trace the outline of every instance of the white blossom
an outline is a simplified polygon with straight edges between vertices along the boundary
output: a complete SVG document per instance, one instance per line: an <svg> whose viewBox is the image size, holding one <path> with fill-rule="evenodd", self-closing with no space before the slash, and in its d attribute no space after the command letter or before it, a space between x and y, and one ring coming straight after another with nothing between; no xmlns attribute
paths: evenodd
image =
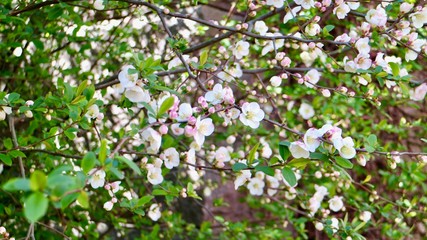
<svg viewBox="0 0 427 240"><path fill-rule="evenodd" d="M425 23L426 25L427 21L427 7L424 7L423 9L414 13L410 14L410 16L409 16L412 21L413 26L416 28L422 28Z"/></svg>
<svg viewBox="0 0 427 240"><path fill-rule="evenodd" d="M171 148L166 149L161 156L162 159L166 168L171 169L174 167L175 167L179 166L180 158L179 159L179 154L175 148L171 147Z"/></svg>
<svg viewBox="0 0 427 240"><path fill-rule="evenodd" d="M320 74L318 70L316 69L312 69L306 73L305 78L306 81L304 83L307 87L312 88L314 87L314 84L318 84L317 83L320 79Z"/></svg>
<svg viewBox="0 0 427 240"><path fill-rule="evenodd" d="M329 207L332 211L336 212L340 211L343 207L344 205L342 199L343 198L339 196L335 196L328 201L329 203Z"/></svg>
<svg viewBox="0 0 427 240"><path fill-rule="evenodd" d="M299 109L299 113L302 117L304 119L309 119L315 115L315 114L314 110L312 106L306 103L302 103Z"/></svg>
<svg viewBox="0 0 427 240"><path fill-rule="evenodd" d="M323 134L318 130L314 128L309 128L304 135L304 143L308 151L309 150L311 152L315 152L316 148L320 146L321 142L320 137L322 137Z"/></svg>
<svg viewBox="0 0 427 240"><path fill-rule="evenodd" d="M282 81L282 78L278 76L273 76L270 80L270 82L273 87L277 87L281 85Z"/></svg>
<svg viewBox="0 0 427 240"><path fill-rule="evenodd" d="M424 100L425 97L427 93L427 83L424 83L420 85L413 90L410 90L410 99L416 101L420 101Z"/></svg>
<svg viewBox="0 0 427 240"><path fill-rule="evenodd" d="M237 42L233 50L233 54L237 59L241 59L243 56L247 56L249 53L249 46L250 46L248 42L242 40L238 42Z"/></svg>
<svg viewBox="0 0 427 240"><path fill-rule="evenodd" d="M88 173L90 177L88 181L89 184L95 189L101 187L103 187L105 182L105 178L106 174L104 170L93 169Z"/></svg>
<svg viewBox="0 0 427 240"><path fill-rule="evenodd" d="M159 220L161 216L161 212L160 207L157 203L155 203L150 206L147 216L148 214L148 217L154 221L158 221Z"/></svg>
<svg viewBox="0 0 427 240"><path fill-rule="evenodd" d="M344 19L350 11L350 7L345 3L343 2L333 9L333 13L337 16L338 19Z"/></svg>
<svg viewBox="0 0 427 240"><path fill-rule="evenodd" d="M287 11L286 15L284 16L283 23L285 24L290 20L296 17L298 12L301 10L301 6L298 6L294 8L290 11Z"/></svg>
<svg viewBox="0 0 427 240"><path fill-rule="evenodd" d="M294 2L298 5L302 6L305 9L309 9L313 7L314 7L314 0L295 0Z"/></svg>
<svg viewBox="0 0 427 240"><path fill-rule="evenodd" d="M125 91L125 97L129 99L129 101L136 103L146 102L146 103L150 102L151 99L150 94L148 91L143 89L139 86L136 85L132 87L128 87Z"/></svg>
<svg viewBox="0 0 427 240"><path fill-rule="evenodd" d="M365 38L360 38L355 44L355 46L359 52L359 53L364 54L369 54L370 50L369 39L368 37L363 37Z"/></svg>
<svg viewBox="0 0 427 240"><path fill-rule="evenodd" d="M333 139L333 144L335 148L339 151L340 156L346 159L350 159L356 156L356 151L354 147L354 143L352 138L351 137L347 137L345 138L337 138Z"/></svg>
<svg viewBox="0 0 427 240"><path fill-rule="evenodd" d="M284 6L284 0L267 0L266 3L266 5L273 6L276 8L280 8Z"/></svg>
<svg viewBox="0 0 427 240"><path fill-rule="evenodd" d="M11 114L12 112L12 108L7 106L0 106L0 121L1 121L5 119L7 114Z"/></svg>
<svg viewBox="0 0 427 240"><path fill-rule="evenodd" d="M378 5L376 9L370 9L367 13L365 17L367 22L371 24L372 26L377 27L382 27L386 25L387 21L387 15L385 9L380 6L382 5Z"/></svg>
<svg viewBox="0 0 427 240"><path fill-rule="evenodd" d="M160 133L151 128L148 128L141 133L142 140L149 143L149 144L146 148L147 153L156 154L159 150L161 145L161 141L162 139Z"/></svg>
<svg viewBox="0 0 427 240"><path fill-rule="evenodd" d="M206 101L211 103L215 105L223 102L224 100L225 91L224 90L221 84L216 84L212 90L207 92L205 95L205 97Z"/></svg>
<svg viewBox="0 0 427 240"><path fill-rule="evenodd" d="M260 34L260 35L264 35L268 32L268 28L264 21L256 21L254 25L254 31Z"/></svg>
<svg viewBox="0 0 427 240"><path fill-rule="evenodd" d="M251 103L246 102L241 106L242 112L239 118L241 122L245 125L255 129L259 127L260 123L264 118L265 114L263 110L260 108L259 104L255 102L251 102Z"/></svg>
<svg viewBox="0 0 427 240"><path fill-rule="evenodd" d="M251 195L257 195L259 196L263 194L263 191L265 184L263 180L259 178L255 177L250 179L248 184L247 185L248 190L249 190Z"/></svg>
<svg viewBox="0 0 427 240"><path fill-rule="evenodd" d="M105 6L103 2L105 0L95 0L93 6L96 10L102 10L106 7Z"/></svg>
<svg viewBox="0 0 427 240"><path fill-rule="evenodd" d="M118 78L120 82L122 87L126 89L126 88L130 88L135 86L137 81L138 81L138 72L133 73L129 73L129 69L131 71L136 71L135 67L131 65L126 65L121 69L123 70L119 73Z"/></svg>
<svg viewBox="0 0 427 240"><path fill-rule="evenodd" d="M178 109L178 114L177 121L186 121L192 116L193 112L193 110L190 104L188 103L181 103Z"/></svg>
<svg viewBox="0 0 427 240"><path fill-rule="evenodd" d="M292 142L289 147L291 154L294 158L309 158L310 153L307 147L304 143L300 141L295 141L297 142Z"/></svg>
<svg viewBox="0 0 427 240"><path fill-rule="evenodd" d="M111 211L114 205L115 204L111 201L108 201L104 203L103 208L108 211Z"/></svg>
<svg viewBox="0 0 427 240"><path fill-rule="evenodd" d="M164 179L162 175L162 169L151 164L147 164L147 168L148 172L147 175L147 179L151 184L156 185L157 185L163 182Z"/></svg>
<svg viewBox="0 0 427 240"><path fill-rule="evenodd" d="M363 222L367 222L371 219L372 213L368 211L363 211L359 217Z"/></svg>
<svg viewBox="0 0 427 240"><path fill-rule="evenodd" d="M205 140L205 136L208 136L212 134L214 130L214 126L211 118L206 118L202 120L201 121L200 115L197 119L195 127L196 127L196 133L194 136L194 138L195 140L198 145L203 145L203 144Z"/></svg>
<svg viewBox="0 0 427 240"><path fill-rule="evenodd" d="M243 170L238 173L237 172L237 176L234 182L235 189L237 190L239 187L244 185L251 177L251 171L249 170Z"/></svg>

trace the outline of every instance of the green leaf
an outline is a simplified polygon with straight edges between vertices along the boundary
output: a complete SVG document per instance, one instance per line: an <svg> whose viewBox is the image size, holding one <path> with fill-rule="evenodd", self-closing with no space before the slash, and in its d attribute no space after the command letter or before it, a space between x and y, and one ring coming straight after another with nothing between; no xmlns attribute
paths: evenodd
<svg viewBox="0 0 427 240"><path fill-rule="evenodd" d="M122 179L124 178L124 176L122 172L123 171L119 171L117 168L113 167L111 167L110 166L109 171L114 174L117 178Z"/></svg>
<svg viewBox="0 0 427 240"><path fill-rule="evenodd" d="M328 33L334 29L336 27L333 25L326 25L323 29L327 31Z"/></svg>
<svg viewBox="0 0 427 240"><path fill-rule="evenodd" d="M20 98L20 94L16 93L10 93L8 96L8 102L13 103L19 99Z"/></svg>
<svg viewBox="0 0 427 240"><path fill-rule="evenodd" d="M282 170L282 174L284 178L291 187L292 187L296 186L297 182L297 180L295 174L292 169L291 169L288 167L284 167Z"/></svg>
<svg viewBox="0 0 427 240"><path fill-rule="evenodd" d="M30 179L30 186L31 190L36 191L40 190L41 192L46 187L47 181L47 177L43 172L39 170L36 170L31 174Z"/></svg>
<svg viewBox="0 0 427 240"><path fill-rule="evenodd" d="M287 165L291 167L295 167L299 169L303 169L312 161L309 159L305 159L301 158L299 159L294 159L287 163Z"/></svg>
<svg viewBox="0 0 427 240"><path fill-rule="evenodd" d="M98 158L101 163L101 165L103 165L106 159L107 155L107 140L105 139L104 138L101 142L101 144Z"/></svg>
<svg viewBox="0 0 427 240"><path fill-rule="evenodd" d="M286 141L283 141L279 143L279 151L280 155L284 161L288 161L287 160L291 155L290 151L289 150L289 145L290 143Z"/></svg>
<svg viewBox="0 0 427 240"><path fill-rule="evenodd" d="M200 56L200 65L204 65L206 62L208 57L208 53L210 53L206 50L202 52Z"/></svg>
<svg viewBox="0 0 427 240"><path fill-rule="evenodd" d="M315 152L311 152L310 155L310 159L316 159L326 161L330 160L328 159L330 158L326 155L322 153Z"/></svg>
<svg viewBox="0 0 427 240"><path fill-rule="evenodd" d="M247 159L248 163L248 165L252 165L254 161L255 155L255 154L257 151L260 145L260 142L258 142L251 150L249 154Z"/></svg>
<svg viewBox="0 0 427 240"><path fill-rule="evenodd" d="M65 86L64 93L64 100L68 103L72 101L74 95L74 91L70 84L69 84L65 82L64 83L64 88Z"/></svg>
<svg viewBox="0 0 427 240"><path fill-rule="evenodd" d="M391 66L393 76L398 77L399 77L400 73L400 69L398 64L393 62L389 62L390 68Z"/></svg>
<svg viewBox="0 0 427 240"><path fill-rule="evenodd" d="M5 138L3 141L4 147L9 150L13 148L13 144L11 138Z"/></svg>
<svg viewBox="0 0 427 240"><path fill-rule="evenodd" d="M11 179L2 186L3 190L8 191L27 191L31 190L30 185L30 180L22 178L13 178L15 179Z"/></svg>
<svg viewBox="0 0 427 240"><path fill-rule="evenodd" d="M367 138L367 143L371 146L373 147L376 146L377 142L377 136L373 134L370 134Z"/></svg>
<svg viewBox="0 0 427 240"><path fill-rule="evenodd" d="M239 162L235 163L232 167L232 169L234 172L238 172L239 171L247 168L247 166L248 165Z"/></svg>
<svg viewBox="0 0 427 240"><path fill-rule="evenodd" d="M369 153L371 153L375 151L375 148L371 146L365 146L366 151Z"/></svg>
<svg viewBox="0 0 427 240"><path fill-rule="evenodd" d="M157 115L159 117L163 114L167 112L174 104L174 97L167 97L169 98L165 99L160 107L158 112Z"/></svg>
<svg viewBox="0 0 427 240"><path fill-rule="evenodd" d="M151 201L154 197L155 196L148 195L146 196L145 196L139 199L135 206L135 207L139 207L143 206Z"/></svg>
<svg viewBox="0 0 427 240"><path fill-rule="evenodd" d="M264 172L266 174L270 176L274 176L275 172L274 169L268 166L261 166L259 165L255 167L255 170L258 171Z"/></svg>
<svg viewBox="0 0 427 240"><path fill-rule="evenodd" d="M88 195L85 191L81 191L78 197L77 198L78 203L84 208L89 208L89 199Z"/></svg>
<svg viewBox="0 0 427 240"><path fill-rule="evenodd" d="M122 162L123 162L128 165L131 169L139 175L141 175L142 174L140 169L136 164L136 163L130 160L125 157L121 156L119 156L115 158Z"/></svg>
<svg viewBox="0 0 427 240"><path fill-rule="evenodd" d="M151 88L162 91L166 91L176 95L180 94L176 91L167 87L158 85L153 85L149 87Z"/></svg>
<svg viewBox="0 0 427 240"><path fill-rule="evenodd" d="M44 195L43 193L39 192L35 192L28 197L24 203L24 214L27 219L32 223L36 222L40 219L46 214L48 207L48 200Z"/></svg>
<svg viewBox="0 0 427 240"><path fill-rule="evenodd" d="M87 82L88 84L87 80L83 81L78 87L76 92L76 96L80 96L86 88L87 86Z"/></svg>
<svg viewBox="0 0 427 240"><path fill-rule="evenodd" d="M384 72L378 72L380 73L376 74L376 78L382 78L388 76L388 73L383 71Z"/></svg>
<svg viewBox="0 0 427 240"><path fill-rule="evenodd" d="M86 173L86 174L95 166L96 162L96 156L94 152L88 152L83 158L81 163L81 167L84 173Z"/></svg>
<svg viewBox="0 0 427 240"><path fill-rule="evenodd" d="M338 165L344 168L351 169L353 168L353 164L347 159L340 157L336 157L335 160Z"/></svg>
<svg viewBox="0 0 427 240"><path fill-rule="evenodd" d="M9 166L13 165L12 164L12 160L8 155L2 154L0 152L0 160L5 164Z"/></svg>
<svg viewBox="0 0 427 240"><path fill-rule="evenodd" d="M156 196L161 195L168 195L166 191L162 189L154 189L152 192L152 194Z"/></svg>
<svg viewBox="0 0 427 240"><path fill-rule="evenodd" d="M60 203L61 205L61 209L63 210L66 209L69 205L77 199L80 194L81 193L74 193L66 195L61 199Z"/></svg>
<svg viewBox="0 0 427 240"><path fill-rule="evenodd" d="M21 151L17 150L13 150L8 153L8 154L14 158L19 157L26 158L26 155Z"/></svg>

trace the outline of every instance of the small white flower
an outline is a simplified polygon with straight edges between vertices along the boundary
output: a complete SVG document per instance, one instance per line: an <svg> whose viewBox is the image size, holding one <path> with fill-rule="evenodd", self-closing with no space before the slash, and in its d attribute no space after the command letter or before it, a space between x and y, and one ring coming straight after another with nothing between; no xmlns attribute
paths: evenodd
<svg viewBox="0 0 427 240"><path fill-rule="evenodd" d="M92 119L93 118L97 118L97 117L99 114L99 109L98 105L94 104L90 106L87 111L86 114L87 117Z"/></svg>
<svg viewBox="0 0 427 240"><path fill-rule="evenodd" d="M141 136L142 140L149 143L149 147L148 145L146 149L147 151L147 153L155 154L159 151L161 144L162 137L161 136L158 132L151 128L149 128L147 129L141 133Z"/></svg>
<svg viewBox="0 0 427 240"><path fill-rule="evenodd" d="M264 35L268 32L268 28L264 21L256 21L254 25L254 31L260 34L260 35Z"/></svg>
<svg viewBox="0 0 427 240"><path fill-rule="evenodd" d="M214 125L211 118L206 118L202 120L201 121L200 115L197 119L195 127L196 127L196 133L194 136L194 138L197 144L201 146L204 143L205 139L206 136L210 136L213 133L214 129Z"/></svg>
<svg viewBox="0 0 427 240"><path fill-rule="evenodd" d="M355 157L356 153L356 151L354 147L354 143L352 138L351 137L348 137L344 138L337 138L333 139L333 144L335 148L339 151L340 156L346 159L350 159Z"/></svg>
<svg viewBox="0 0 427 240"><path fill-rule="evenodd" d="M341 42L348 42L352 39L351 38L347 33L343 33L345 34L340 35L337 37L336 37L334 41Z"/></svg>
<svg viewBox="0 0 427 240"><path fill-rule="evenodd" d="M322 137L323 134L318 130L314 128L309 128L311 129L308 129L304 136L304 144L305 144L307 149L311 152L315 152L316 148L320 146L321 142L320 137Z"/></svg>
<svg viewBox="0 0 427 240"><path fill-rule="evenodd" d="M190 104L188 103L182 103L179 107L177 121L186 121L192 116L193 112L193 110Z"/></svg>
<svg viewBox="0 0 427 240"><path fill-rule="evenodd" d="M407 13L412 9L414 5L406 2L404 2L400 4L400 12L403 13Z"/></svg>
<svg viewBox="0 0 427 240"><path fill-rule="evenodd" d="M360 2L349 2L351 1L345 3L350 7L351 10L357 10L359 8L360 4Z"/></svg>
<svg viewBox="0 0 427 240"><path fill-rule="evenodd" d="M267 0L266 3L266 5L273 6L276 8L280 8L284 6L284 0Z"/></svg>
<svg viewBox="0 0 427 240"><path fill-rule="evenodd" d="M369 54L365 54L359 53L355 59L354 61L356 65L356 69L361 69L366 70L370 68L372 64L372 60L370 58Z"/></svg>
<svg viewBox="0 0 427 240"><path fill-rule="evenodd" d="M363 211L359 217L363 222L367 222L371 219L372 213L368 211Z"/></svg>
<svg viewBox="0 0 427 240"><path fill-rule="evenodd" d="M241 59L243 56L247 56L249 53L249 46L250 46L248 42L242 40L238 42L237 42L233 50L233 54L237 59Z"/></svg>
<svg viewBox="0 0 427 240"><path fill-rule="evenodd" d="M320 79L320 75L319 71L315 69L312 69L306 73L305 78L307 78L307 79L304 83L307 87L312 88L315 86L312 84L317 84L317 83Z"/></svg>
<svg viewBox="0 0 427 240"><path fill-rule="evenodd" d="M212 90L207 92L205 95L205 97L206 101L211 103L215 105L223 102L224 100L225 91L224 90L221 84L216 84Z"/></svg>
<svg viewBox="0 0 427 240"><path fill-rule="evenodd" d="M90 177L88 181L89 184L95 189L101 187L103 187L105 182L105 178L106 174L104 170L101 170L93 169L88 173Z"/></svg>
<svg viewBox="0 0 427 240"><path fill-rule="evenodd" d="M161 215L160 206L156 203L155 203L151 205L148 212L148 216L154 221L156 221L160 219Z"/></svg>
<svg viewBox="0 0 427 240"><path fill-rule="evenodd" d="M350 7L345 3L342 3L333 9L333 13L337 16L338 19L344 19L350 11Z"/></svg>
<svg viewBox="0 0 427 240"><path fill-rule="evenodd" d="M228 68L227 66L224 70L225 71L222 71L217 74L218 78L225 81L225 82L229 82L233 81L237 78L240 78L243 74L243 72L239 64L235 64L235 67Z"/></svg>
<svg viewBox="0 0 427 240"><path fill-rule="evenodd" d="M281 85L282 81L282 78L278 76L273 76L270 80L270 82L273 87L277 87Z"/></svg>
<svg viewBox="0 0 427 240"><path fill-rule="evenodd" d="M259 178L255 177L250 179L248 184L247 187L250 192L251 195L255 195L259 196L263 194L263 191L265 184L263 180Z"/></svg>
<svg viewBox="0 0 427 240"><path fill-rule="evenodd" d="M385 9L380 6L382 5L378 5L376 9L370 9L367 13L365 17L367 22L371 24L372 26L377 27L377 26L380 27L385 26L387 22L387 15Z"/></svg>
<svg viewBox="0 0 427 240"><path fill-rule="evenodd" d="M108 211L111 211L114 205L115 204L111 201L108 201L104 203L103 208Z"/></svg>
<svg viewBox="0 0 427 240"><path fill-rule="evenodd" d="M315 223L315 227L318 231L322 231L324 228L324 227L323 223L319 222L317 222Z"/></svg>
<svg viewBox="0 0 427 240"><path fill-rule="evenodd" d="M103 2L105 0L95 0L93 6L96 10L102 10L106 7L105 6Z"/></svg>
<svg viewBox="0 0 427 240"><path fill-rule="evenodd" d="M162 175L162 170L160 167L156 167L150 164L147 164L147 171L148 169L147 177L148 181L153 185L157 185L163 182L164 179Z"/></svg>
<svg viewBox="0 0 427 240"><path fill-rule="evenodd" d="M314 0L295 0L294 2L298 5L302 6L305 9L309 9L313 7L314 7Z"/></svg>
<svg viewBox="0 0 427 240"><path fill-rule="evenodd" d="M20 47L16 47L18 48L15 48L12 54L17 57L20 57L22 54L23 53L23 49Z"/></svg>
<svg viewBox="0 0 427 240"><path fill-rule="evenodd" d="M342 197L336 196L335 196L327 202L329 202L329 207L332 211L337 212L341 210L344 206L342 199Z"/></svg>
<svg viewBox="0 0 427 240"><path fill-rule="evenodd" d="M215 159L216 161L225 162L229 162L231 159L230 153L228 149L227 148L222 146L223 147L218 148L215 153Z"/></svg>
<svg viewBox="0 0 427 240"><path fill-rule="evenodd" d="M173 68L175 68L181 65L182 65L182 61L181 60L178 56L174 58L168 63L168 68L169 70ZM190 56L188 55L182 55L183 60L188 63L189 59L190 61Z"/></svg>
<svg viewBox="0 0 427 240"><path fill-rule="evenodd" d="M255 102L250 102L252 103L245 102L242 106L242 113L241 113L239 118L241 122L245 125L255 129L259 127L260 123L264 118L265 114L263 110L260 108L259 104Z"/></svg>
<svg viewBox="0 0 427 240"><path fill-rule="evenodd" d="M420 85L413 90L410 90L410 99L416 101L422 101L425 97L427 93L427 83L424 83Z"/></svg>
<svg viewBox="0 0 427 240"><path fill-rule="evenodd" d="M294 8L290 11L287 11L286 15L284 16L283 23L285 24L290 20L296 17L298 12L301 10L301 6L298 6Z"/></svg>
<svg viewBox="0 0 427 240"><path fill-rule="evenodd" d="M427 21L427 7L425 7L420 11L416 11L418 12L412 13L410 16L411 21L412 19L412 23L415 28L422 28L425 23L426 25Z"/></svg>
<svg viewBox="0 0 427 240"><path fill-rule="evenodd" d="M243 170L238 173L237 172L237 176L234 182L234 185L236 190L241 186L242 186L251 178L251 174L250 170Z"/></svg>
<svg viewBox="0 0 427 240"><path fill-rule="evenodd" d="M7 114L11 114L12 112L12 108L7 106L0 106L0 121L1 121L5 119Z"/></svg>
<svg viewBox="0 0 427 240"><path fill-rule="evenodd" d="M119 73L118 78L123 88L130 88L135 86L137 81L138 81L138 72L133 73L129 73L129 69L131 71L136 71L135 67L131 65L127 65L123 67L121 72Z"/></svg>
<svg viewBox="0 0 427 240"><path fill-rule="evenodd" d="M309 119L315 115L315 114L314 110L312 106L306 103L302 103L299 109L299 113L302 117L304 119Z"/></svg>
<svg viewBox="0 0 427 240"><path fill-rule="evenodd" d="M295 141L297 142L292 142L289 147L291 154L294 158L309 158L310 153L307 147L304 143L300 141Z"/></svg>
<svg viewBox="0 0 427 240"><path fill-rule="evenodd" d="M333 233L337 232L339 229L339 222L337 218L333 217L332 219L331 217L332 224L331 222L331 226Z"/></svg>
<svg viewBox="0 0 427 240"><path fill-rule="evenodd" d="M360 38L355 44L355 46L359 52L359 53L364 54L369 54L370 50L369 39L368 37L363 37L365 38Z"/></svg>
<svg viewBox="0 0 427 240"><path fill-rule="evenodd" d="M279 180L277 178L270 176L267 175L266 177L268 189L267 190L267 194L270 196L272 196L276 194L278 190L277 189L279 186Z"/></svg>
<svg viewBox="0 0 427 240"><path fill-rule="evenodd" d="M284 46L284 39L275 39L273 44L273 40L269 40L262 50L261 56L262 54L262 56L272 51L277 50L282 47ZM278 37L283 36L283 35L277 32L275 33L266 33L266 36L271 37Z"/></svg>
<svg viewBox="0 0 427 240"><path fill-rule="evenodd" d="M144 90L139 86L136 85L132 87L128 87L125 92L125 97L129 99L129 101L136 103L146 102L146 103L150 102L151 98L149 93L148 90Z"/></svg>
<svg viewBox="0 0 427 240"><path fill-rule="evenodd" d="M305 33L310 36L315 36L320 33L321 29L320 25L314 22L313 22L309 24L305 27Z"/></svg>
<svg viewBox="0 0 427 240"><path fill-rule="evenodd" d="M179 159L179 154L175 148L171 147L171 148L166 149L161 156L162 156L162 159L166 168L171 169L174 167L175 167L179 166L180 158Z"/></svg>

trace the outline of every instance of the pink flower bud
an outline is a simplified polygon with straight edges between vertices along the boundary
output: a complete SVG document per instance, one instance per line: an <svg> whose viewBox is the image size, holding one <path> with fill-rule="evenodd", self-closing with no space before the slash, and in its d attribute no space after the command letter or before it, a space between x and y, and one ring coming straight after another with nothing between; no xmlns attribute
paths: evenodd
<svg viewBox="0 0 427 240"><path fill-rule="evenodd" d="M190 127L192 126L187 125L186 127L185 125L185 134L187 137L191 137L194 136L197 131L196 128Z"/></svg>
<svg viewBox="0 0 427 240"><path fill-rule="evenodd" d="M117 203L118 199L117 201L117 198L113 197L111 201L111 202L116 203Z"/></svg>
<svg viewBox="0 0 427 240"><path fill-rule="evenodd" d="M309 48L314 49L316 46L317 45L313 42L311 42L308 44Z"/></svg>
<svg viewBox="0 0 427 240"><path fill-rule="evenodd" d="M319 2L317 2L313 5L317 8L321 8L322 6L323 5Z"/></svg>
<svg viewBox="0 0 427 240"><path fill-rule="evenodd" d="M241 30L242 28L243 27L239 24L237 24L235 28L237 29L235 30Z"/></svg>
<svg viewBox="0 0 427 240"><path fill-rule="evenodd" d="M169 117L172 119L176 119L178 117L178 113L175 111L169 113Z"/></svg>
<svg viewBox="0 0 427 240"><path fill-rule="evenodd" d="M304 83L304 79L302 78L298 78L297 82L298 80L298 84L303 84Z"/></svg>
<svg viewBox="0 0 427 240"><path fill-rule="evenodd" d="M168 127L165 125L161 125L159 129L159 133L163 135L166 134L167 134L168 130Z"/></svg>
<svg viewBox="0 0 427 240"><path fill-rule="evenodd" d="M325 12L326 11L326 7L321 7L320 10L321 12Z"/></svg>
<svg viewBox="0 0 427 240"><path fill-rule="evenodd" d="M247 29L248 27L248 23L243 23L242 26L243 29Z"/></svg>
<svg viewBox="0 0 427 240"><path fill-rule="evenodd" d="M208 110L209 113L213 114L215 112L215 108L214 107L210 107Z"/></svg>
<svg viewBox="0 0 427 240"><path fill-rule="evenodd" d="M194 116L191 116L188 120L188 124L192 125L196 124L197 120Z"/></svg>
<svg viewBox="0 0 427 240"><path fill-rule="evenodd" d="M210 80L207 82L208 88L212 88L212 87L214 84L214 80Z"/></svg>
<svg viewBox="0 0 427 240"><path fill-rule="evenodd" d="M111 188L112 187L108 184L107 184L103 187L107 190L110 190Z"/></svg>
<svg viewBox="0 0 427 240"><path fill-rule="evenodd" d="M286 57L280 62L281 66L285 67L289 67L291 63L291 59L288 57Z"/></svg>

